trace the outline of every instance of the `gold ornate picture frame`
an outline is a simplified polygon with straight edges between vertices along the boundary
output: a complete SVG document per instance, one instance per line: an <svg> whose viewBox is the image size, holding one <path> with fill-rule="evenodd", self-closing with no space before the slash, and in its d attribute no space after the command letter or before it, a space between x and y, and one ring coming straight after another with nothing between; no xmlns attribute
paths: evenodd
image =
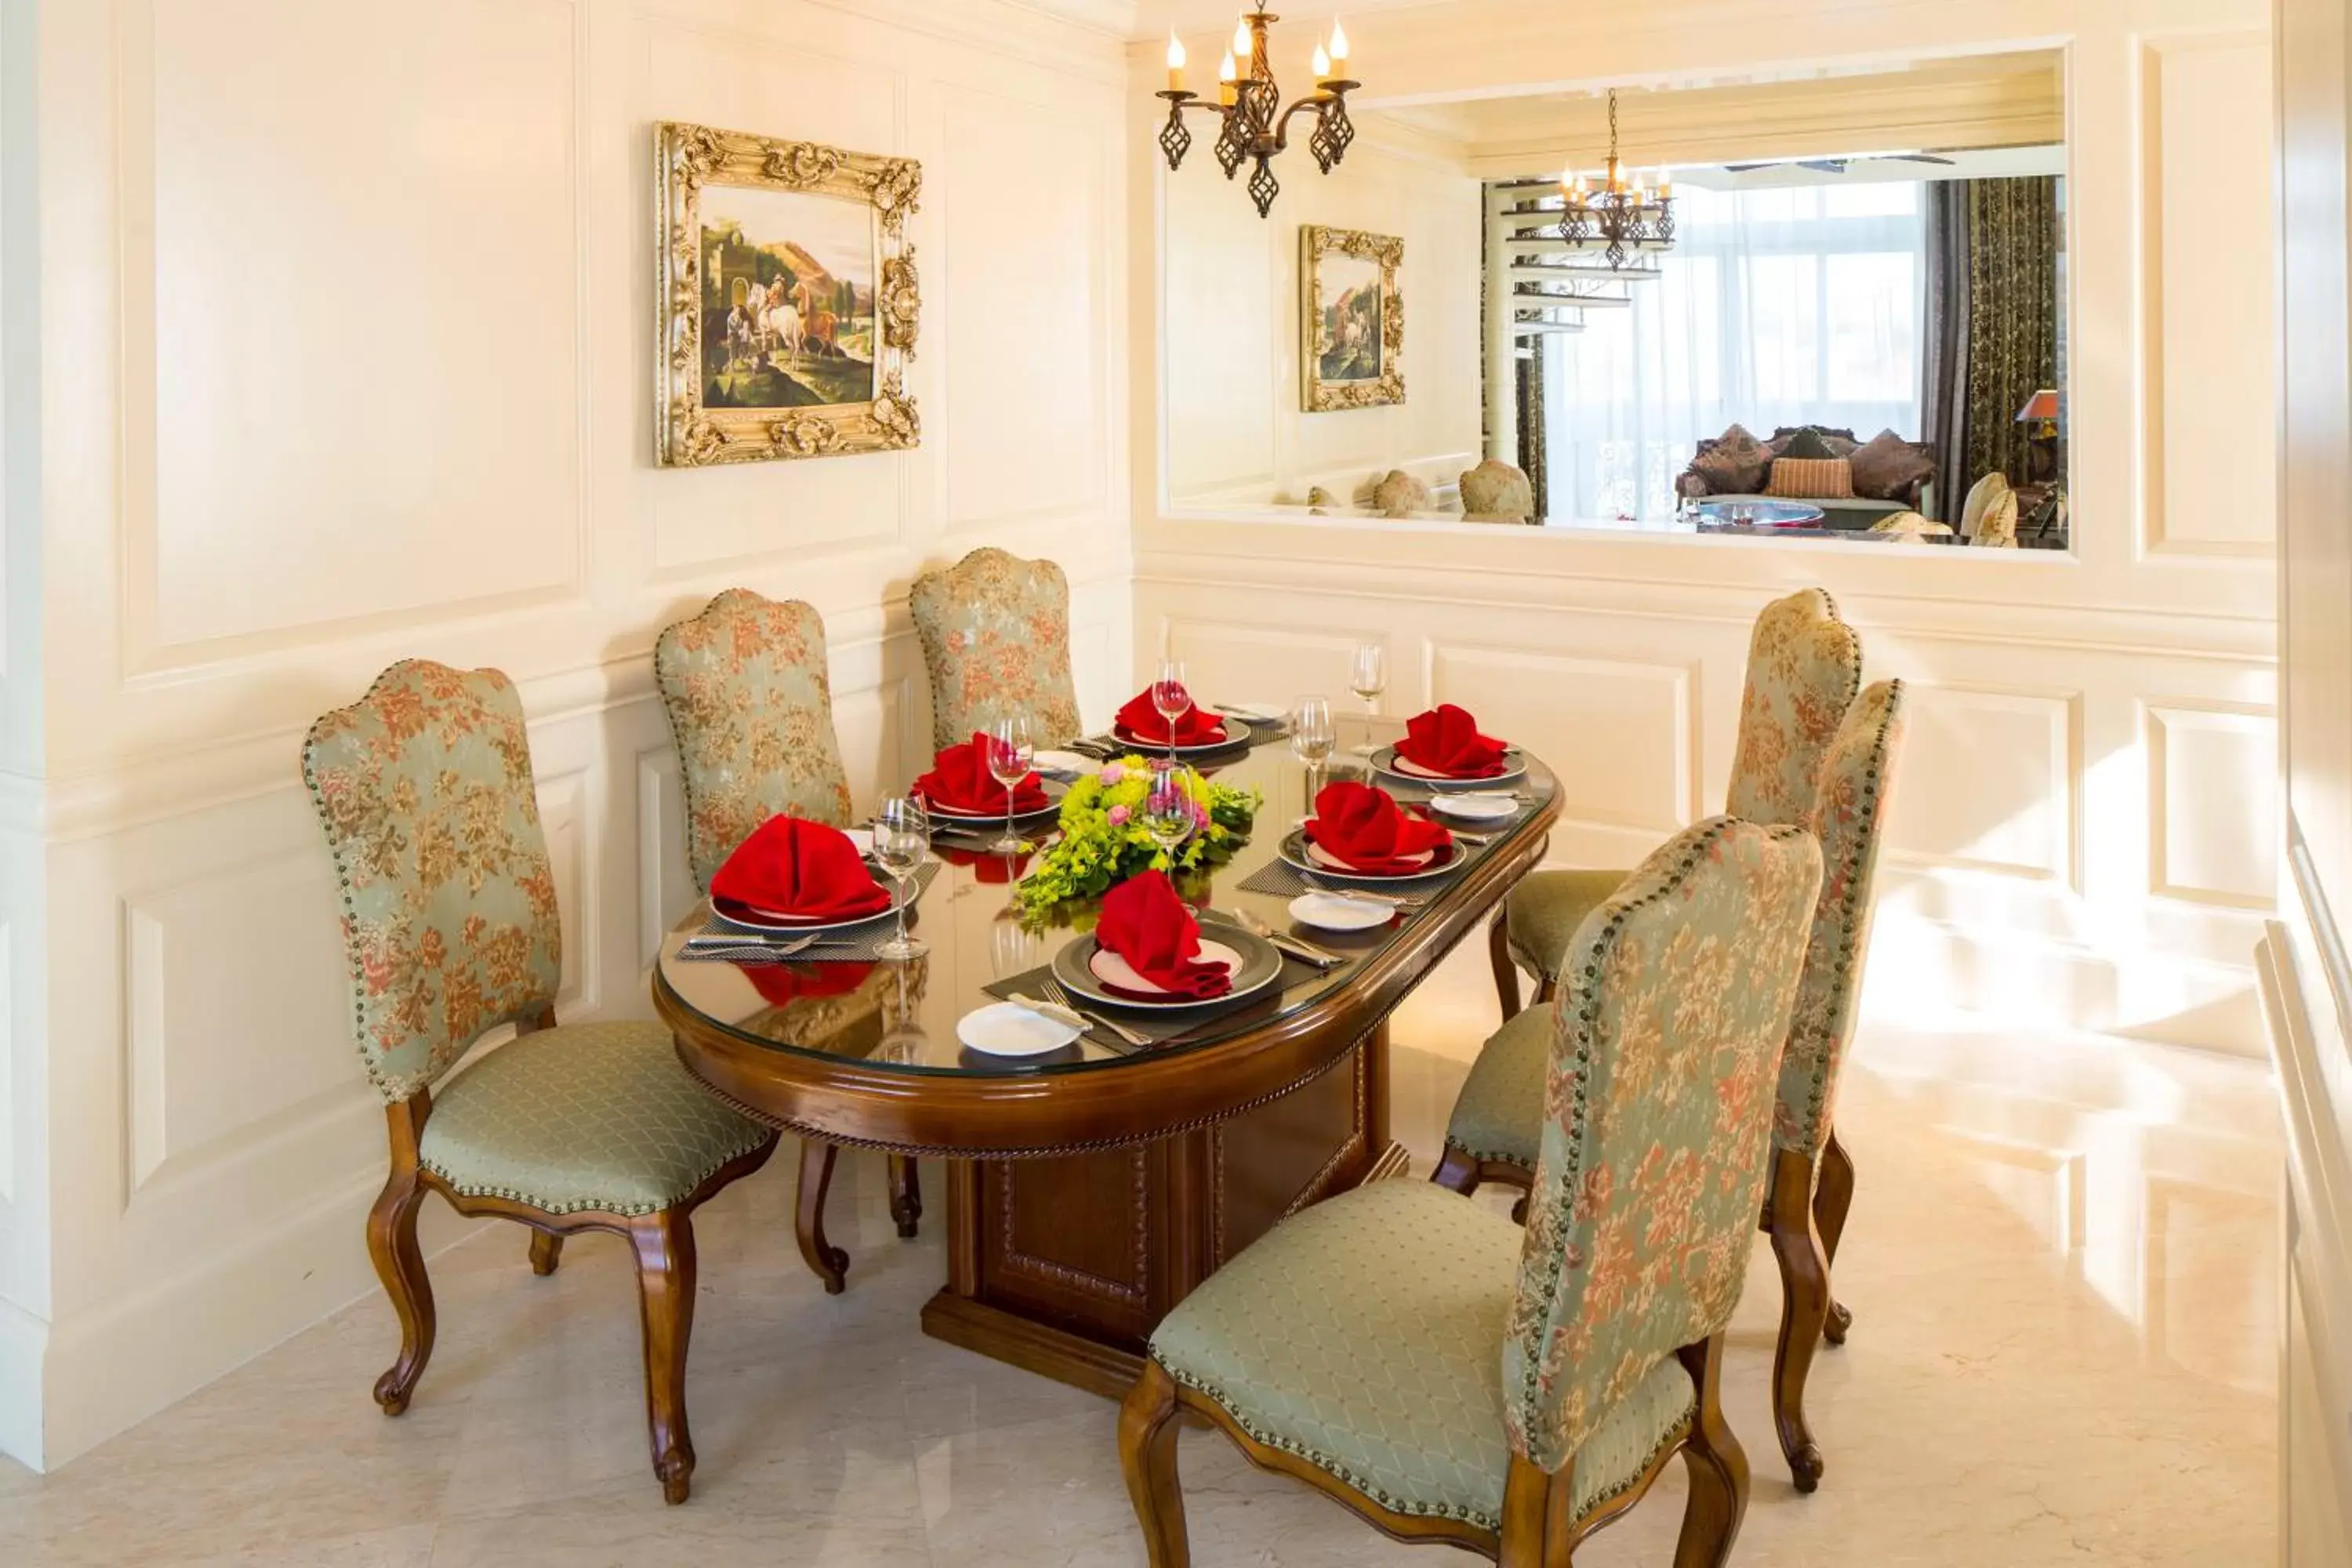
<svg viewBox="0 0 2352 1568"><path fill-rule="evenodd" d="M656 125L659 236L656 300L656 449L664 467L847 455L915 447L919 439L919 416L904 378L917 339L919 284L904 223L918 207L921 174L918 162L671 121Z"/></svg>
<svg viewBox="0 0 2352 1568"><path fill-rule="evenodd" d="M1302 226L1300 263L1302 406L1308 413L1400 405L1406 400L1402 363L1403 316L1398 279L1403 244L1402 238L1334 227Z"/></svg>

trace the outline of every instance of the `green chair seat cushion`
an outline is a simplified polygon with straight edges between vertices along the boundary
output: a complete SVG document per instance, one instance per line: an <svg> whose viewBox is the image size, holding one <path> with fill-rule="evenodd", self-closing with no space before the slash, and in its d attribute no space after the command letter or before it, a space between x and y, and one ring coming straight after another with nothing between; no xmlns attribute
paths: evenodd
<svg viewBox="0 0 2352 1568"><path fill-rule="evenodd" d="M1626 870L1574 868L1539 870L1522 879L1507 896L1508 946L1517 964L1532 973L1555 980L1560 959L1585 916L1600 905L1633 874Z"/></svg>
<svg viewBox="0 0 2352 1568"><path fill-rule="evenodd" d="M1164 1320L1151 1339L1152 1355L1176 1382L1213 1400L1257 1441L1305 1458L1398 1513L1455 1519L1498 1530L1510 1455L1503 1415L1502 1354L1525 1233L1500 1213L1423 1181L1378 1181L1296 1214L1216 1273ZM1696 1404L1694 1383L1677 1360L1666 1357L1607 1415L1574 1460L1575 1509L1579 1518L1629 1488L1685 1428Z"/></svg>
<svg viewBox="0 0 2352 1568"><path fill-rule="evenodd" d="M461 1194L511 1199L554 1215L595 1210L630 1215L656 1212L680 1202L728 1163L761 1145L770 1132L703 1090L677 1060L668 1029L650 1021L610 1021L576 1024L527 1033L486 1055L437 1090L420 1142L420 1163Z"/></svg>
<svg viewBox="0 0 2352 1568"><path fill-rule="evenodd" d="M1512 1017L1483 1045L1459 1095L1445 1133L1446 1145L1483 1161L1507 1163L1532 1172L1538 1157L1544 1120L1546 1076L1555 1022L1551 1006L1528 1007Z"/></svg>

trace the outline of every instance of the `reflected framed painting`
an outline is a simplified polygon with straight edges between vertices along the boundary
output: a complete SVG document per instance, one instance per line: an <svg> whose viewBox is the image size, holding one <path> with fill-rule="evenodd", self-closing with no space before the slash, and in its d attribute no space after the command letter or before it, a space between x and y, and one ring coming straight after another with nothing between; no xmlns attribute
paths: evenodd
<svg viewBox="0 0 2352 1568"><path fill-rule="evenodd" d="M1302 407L1309 413L1399 405L1405 401L1402 360L1403 321L1398 278L1403 246L1402 238L1328 226L1301 226L1301 327Z"/></svg>
<svg viewBox="0 0 2352 1568"><path fill-rule="evenodd" d="M919 323L919 285L904 224L917 208L921 170L915 161L665 121L656 126L657 209L662 216L657 273L656 449L665 467L837 456L911 447L919 440L919 416L905 381Z"/></svg>

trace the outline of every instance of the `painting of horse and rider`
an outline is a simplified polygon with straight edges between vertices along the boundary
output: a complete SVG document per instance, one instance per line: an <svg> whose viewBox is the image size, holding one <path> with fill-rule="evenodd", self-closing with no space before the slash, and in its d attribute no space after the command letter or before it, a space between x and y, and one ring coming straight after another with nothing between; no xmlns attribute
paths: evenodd
<svg viewBox="0 0 2352 1568"><path fill-rule="evenodd" d="M875 397L876 283L874 212L870 205L821 195L712 184L702 189L702 402L706 408L773 408L866 403Z"/></svg>

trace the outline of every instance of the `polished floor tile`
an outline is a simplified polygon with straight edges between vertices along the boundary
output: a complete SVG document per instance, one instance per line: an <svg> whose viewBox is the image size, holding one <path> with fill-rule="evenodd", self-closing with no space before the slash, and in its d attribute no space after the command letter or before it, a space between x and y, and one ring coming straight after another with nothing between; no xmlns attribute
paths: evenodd
<svg viewBox="0 0 2352 1568"><path fill-rule="evenodd" d="M520 1232L495 1226L436 1260L442 1337L409 1414L385 1420L367 1394L396 1340L388 1309L366 1300L48 1478L0 1467L0 1563L355 1568L637 1564L1137 1565L1143 1559L1116 1461L1112 1405L922 1337L915 1317L945 1270L937 1228L902 1243L888 1220L879 1159L850 1156L835 1188L833 1229L855 1256L847 1295L828 1299L803 1269L790 1238L788 1161L705 1209L690 1397L699 1463L691 1503L667 1509L649 1473L629 1262L617 1241L575 1239L554 1279L530 1276ZM1779 1284L1760 1246L1732 1335L1727 1410L1756 1475L1736 1563L1812 1568L2258 1563L2272 1555L2277 1143L2268 1077L2257 1064L2097 1040L1919 1033L1868 1028L1839 1116L1861 1174L1836 1285L1856 1316L1850 1344L1816 1359L1810 1405L1829 1471L1817 1495L1795 1494L1773 1439L1767 1393ZM1196 1563L1317 1568L1444 1560L1385 1540L1297 1484L1254 1471L1215 1435L1187 1434L1181 1453ZM1396 1129L1425 1170L1470 1058L1496 1015L1482 952L1451 960L1397 1018ZM1684 1489L1679 1473L1577 1559L1586 1568L1669 1563Z"/></svg>

